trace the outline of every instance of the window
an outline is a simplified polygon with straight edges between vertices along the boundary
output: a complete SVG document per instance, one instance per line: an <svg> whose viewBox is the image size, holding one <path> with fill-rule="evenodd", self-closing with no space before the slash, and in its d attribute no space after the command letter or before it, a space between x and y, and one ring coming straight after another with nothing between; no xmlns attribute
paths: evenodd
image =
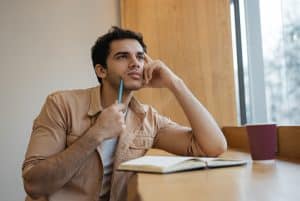
<svg viewBox="0 0 300 201"><path fill-rule="evenodd" d="M280 124L300 124L300 15L298 11L300 8L300 0L233 0L235 19L235 33L240 31L240 37L235 34L236 41L237 59L242 61L236 62L240 71L239 76L239 89L240 103L241 123L249 123L272 122Z"/></svg>
<svg viewBox="0 0 300 201"><path fill-rule="evenodd" d="M300 13L299 15L300 4L299 0L261 0L260 5L262 36L262 41L265 71L266 97L268 120L281 123L300 123ZM272 3L272 10L269 8Z"/></svg>

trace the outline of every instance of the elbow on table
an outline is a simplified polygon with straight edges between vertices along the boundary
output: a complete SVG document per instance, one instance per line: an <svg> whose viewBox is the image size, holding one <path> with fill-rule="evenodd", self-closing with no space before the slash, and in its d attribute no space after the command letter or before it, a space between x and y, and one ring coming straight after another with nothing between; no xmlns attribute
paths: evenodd
<svg viewBox="0 0 300 201"><path fill-rule="evenodd" d="M225 137L221 131L220 135L221 137L217 140L216 141L216 145L215 143L214 149L210 150L212 151L211 156L216 157L220 155L226 151L227 151L227 142Z"/></svg>
<svg viewBox="0 0 300 201"><path fill-rule="evenodd" d="M225 139L223 142L221 142L213 147L213 148L206 151L206 155L210 157L216 157L220 155L226 151L227 149L227 143Z"/></svg>
<svg viewBox="0 0 300 201"><path fill-rule="evenodd" d="M218 146L216 154L217 156L220 155L226 151L227 151L228 148L226 140L225 139L223 143L219 143L221 144Z"/></svg>

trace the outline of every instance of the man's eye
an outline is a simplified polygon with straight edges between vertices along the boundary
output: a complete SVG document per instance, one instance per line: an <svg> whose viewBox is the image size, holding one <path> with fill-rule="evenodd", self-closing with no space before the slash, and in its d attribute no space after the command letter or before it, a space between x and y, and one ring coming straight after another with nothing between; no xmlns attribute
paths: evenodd
<svg viewBox="0 0 300 201"><path fill-rule="evenodd" d="M128 57L125 55L121 55L116 58L118 59L123 59Z"/></svg>
<svg viewBox="0 0 300 201"><path fill-rule="evenodd" d="M138 55L140 56L137 56L139 60L144 60L145 57L142 55Z"/></svg>

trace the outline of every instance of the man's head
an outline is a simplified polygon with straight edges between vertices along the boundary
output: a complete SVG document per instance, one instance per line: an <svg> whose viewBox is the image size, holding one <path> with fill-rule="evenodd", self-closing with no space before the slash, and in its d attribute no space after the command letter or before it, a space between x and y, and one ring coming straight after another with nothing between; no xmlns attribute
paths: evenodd
<svg viewBox="0 0 300 201"><path fill-rule="evenodd" d="M91 53L93 65L94 68L99 67L107 69L108 65L107 60L111 52L111 45L114 41L118 41L127 39L136 40L142 48L145 53L146 51L146 46L143 40L142 34L127 30L116 27L112 27L108 32L97 39L91 50ZM97 72L96 72L99 83L102 83L102 78L98 76Z"/></svg>

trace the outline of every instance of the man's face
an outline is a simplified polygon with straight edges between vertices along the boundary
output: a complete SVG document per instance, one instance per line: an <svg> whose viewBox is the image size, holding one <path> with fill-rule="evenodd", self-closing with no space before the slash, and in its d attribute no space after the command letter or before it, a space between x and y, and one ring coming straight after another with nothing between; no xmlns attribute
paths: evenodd
<svg viewBox="0 0 300 201"><path fill-rule="evenodd" d="M143 83L143 78L144 56L144 52L142 47L138 41L133 39L123 39L121 40L117 40L113 41L110 45L110 52L107 58L107 74L103 81L104 83L108 83L114 87L118 87L121 79L123 79L124 83L124 90L137 90L141 88Z"/></svg>

